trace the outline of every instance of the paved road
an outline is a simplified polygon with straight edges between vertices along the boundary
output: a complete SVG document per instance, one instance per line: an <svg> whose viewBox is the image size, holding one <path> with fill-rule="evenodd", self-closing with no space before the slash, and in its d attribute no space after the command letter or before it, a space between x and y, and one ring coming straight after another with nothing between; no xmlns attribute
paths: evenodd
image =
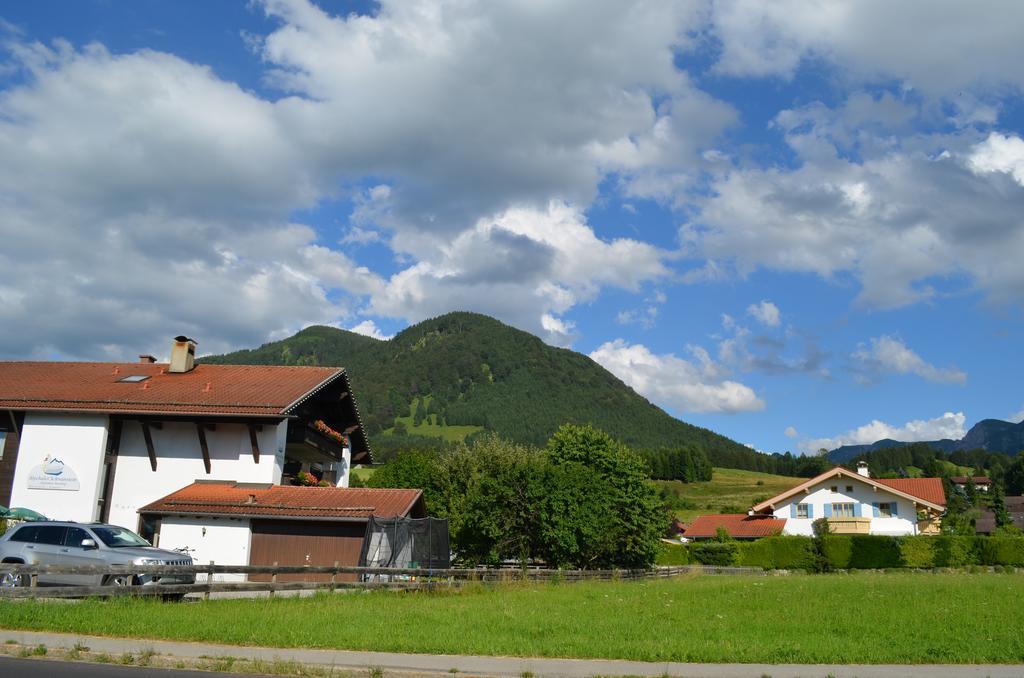
<svg viewBox="0 0 1024 678"><path fill-rule="evenodd" d="M161 669L80 662L69 662L34 659L24 659L5 657L0 657L0 675L9 678L166 678L258 678L252 674L247 675L168 669Z"/></svg>
<svg viewBox="0 0 1024 678"><path fill-rule="evenodd" d="M25 645L72 648L77 642L87 646L93 651L114 654L152 650L159 654L182 658L217 657L295 661L358 671L374 667L384 671L439 675L451 673L518 678L526 674L541 677L588 678L595 676L678 676L690 678L824 678L831 676L838 678L1019 678L1024 675L1024 665L839 665L697 664L621 661L406 654L393 653L230 646L213 644L106 638L91 636L0 630L0 641L13 640ZM164 673L132 673L130 667L115 667L130 669L121 675L132 678L198 676L206 678L228 674ZM76 672L66 674L73 677L115 675L111 673L83 674L76 671L82 664L74 664ZM44 668L40 676L51 678L61 675ZM23 675L5 672L0 663L0 677ZM43 667L53 667L57 662L38 660ZM116 668L102 665L101 669Z"/></svg>

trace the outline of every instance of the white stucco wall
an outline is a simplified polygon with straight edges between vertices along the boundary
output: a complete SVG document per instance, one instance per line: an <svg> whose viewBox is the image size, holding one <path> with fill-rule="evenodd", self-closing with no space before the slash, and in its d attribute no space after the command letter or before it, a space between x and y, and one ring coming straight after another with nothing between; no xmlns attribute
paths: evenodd
<svg viewBox="0 0 1024 678"><path fill-rule="evenodd" d="M105 415L84 415L27 413L24 421L11 497L11 506L26 507L40 512L52 519L88 522L96 520L99 514L100 489L107 435L108 419ZM33 468L41 465L48 456L59 459L78 477L79 490L44 489L28 489L29 476Z"/></svg>
<svg viewBox="0 0 1024 678"><path fill-rule="evenodd" d="M123 428L112 498L109 522L135 530L138 524L138 509L200 479L280 484L282 467L278 457L283 458L287 422L274 426L266 426L257 434L261 453L259 465L253 461L247 426L239 424L218 424L215 430L205 432L211 459L211 473L206 474L195 424L165 422L162 429L150 428L158 461L156 472L152 471L141 427L137 422L126 422Z"/></svg>
<svg viewBox="0 0 1024 678"><path fill-rule="evenodd" d="M909 535L916 534L916 511L911 501L899 497L861 481L844 477L825 480L809 489L809 493L800 493L784 503L776 505L774 512L775 517L786 519L784 534L813 536L812 521L825 516L825 505L835 503L861 503L861 517L871 518L870 533L884 535ZM896 517L886 518L874 518L873 513L873 503L897 503ZM806 519L791 518L791 505L801 503L810 504L814 517ZM837 492L831 492L831 486L837 486ZM853 487L852 491L845 490L848 486Z"/></svg>
<svg viewBox="0 0 1024 678"><path fill-rule="evenodd" d="M197 565L212 562L225 565L249 565L249 551L251 532L249 519L190 517L164 517L161 521L159 547L167 549L176 549L184 547L192 549L189 554ZM245 581L245 574L216 574L213 578L217 581ZM199 575L198 580L203 581L207 580L207 575Z"/></svg>

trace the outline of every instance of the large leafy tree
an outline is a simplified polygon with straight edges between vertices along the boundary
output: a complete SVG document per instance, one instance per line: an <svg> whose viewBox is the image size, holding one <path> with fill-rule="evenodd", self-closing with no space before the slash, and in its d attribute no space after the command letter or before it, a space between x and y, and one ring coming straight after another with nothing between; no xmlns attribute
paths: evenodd
<svg viewBox="0 0 1024 678"><path fill-rule="evenodd" d="M599 477L607 487L607 505L611 510L603 527L608 533L607 545L610 551L598 555L594 561L604 564L631 567L646 567L652 563L660 547L659 540L667 520L659 501L656 490L650 481L646 462L637 454L602 431L589 426L563 425L551 438L547 447L549 459L556 465L583 467Z"/></svg>

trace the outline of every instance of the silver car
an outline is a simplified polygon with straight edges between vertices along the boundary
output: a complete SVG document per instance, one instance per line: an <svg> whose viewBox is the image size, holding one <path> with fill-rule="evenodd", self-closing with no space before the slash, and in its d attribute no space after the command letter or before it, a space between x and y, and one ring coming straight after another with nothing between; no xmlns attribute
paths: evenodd
<svg viewBox="0 0 1024 678"><path fill-rule="evenodd" d="M22 524L11 528L0 538L0 563L79 566L127 565L193 565L192 558L179 552L154 548L149 542L126 528L100 523L87 524L48 521ZM81 585L85 586L114 585L195 584L195 574L154 576L145 575L39 574L37 580L39 585ZM0 575L0 587L28 586L29 575L6 572Z"/></svg>

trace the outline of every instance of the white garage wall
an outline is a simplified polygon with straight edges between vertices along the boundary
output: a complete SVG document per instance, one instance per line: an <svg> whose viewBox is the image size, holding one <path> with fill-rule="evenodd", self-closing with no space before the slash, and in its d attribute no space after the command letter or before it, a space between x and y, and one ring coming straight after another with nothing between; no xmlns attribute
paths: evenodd
<svg viewBox="0 0 1024 678"><path fill-rule="evenodd" d="M108 418L104 415L86 415L27 413L24 421L11 497L11 506L25 507L41 512L51 519L90 522L96 520L99 514L98 504L107 435ZM43 464L47 456L61 460L78 478L79 486L78 490L28 489L28 480L32 469Z"/></svg>
<svg viewBox="0 0 1024 678"><path fill-rule="evenodd" d="M109 522L135 530L138 524L138 509L200 479L279 484L282 476L278 456L282 457L287 423L283 422L277 426L264 425L258 436L261 454L259 464L253 461L247 426L239 424L218 424L215 430L205 432L211 459L211 474L206 474L195 424L186 423L164 423L162 429L150 428L158 461L156 472L152 471L140 424L126 421L123 428L112 498Z"/></svg>
<svg viewBox="0 0 1024 678"><path fill-rule="evenodd" d="M206 564L212 561L217 564L228 565L248 565L251 529L249 519L172 517L166 517L161 520L159 547L172 550L184 547L192 549L189 554L197 565ZM215 574L214 581L244 581L246 576L242 574ZM198 581L207 581L207 575L198 575Z"/></svg>

